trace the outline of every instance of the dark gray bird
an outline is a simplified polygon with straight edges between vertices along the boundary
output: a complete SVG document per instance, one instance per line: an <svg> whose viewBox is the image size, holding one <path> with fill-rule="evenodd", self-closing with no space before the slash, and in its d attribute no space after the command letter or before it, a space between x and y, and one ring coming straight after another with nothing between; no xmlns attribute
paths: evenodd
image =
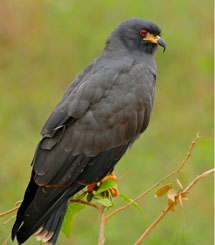
<svg viewBox="0 0 215 245"><path fill-rule="evenodd" d="M131 18L121 23L108 37L104 51L77 76L69 86L62 99L48 119L41 132L42 138L36 149L32 164L32 175L24 196L24 200L19 208L16 221L12 230L12 239L16 237L19 244L23 243L34 233L37 239L50 244L56 244L57 239L68 204L70 197L87 185L100 180L112 172L116 164L126 151L148 126L152 109L156 82L156 66L153 56L158 44L165 49L165 42L160 36L161 30L157 25L150 21L138 18Z"/></svg>

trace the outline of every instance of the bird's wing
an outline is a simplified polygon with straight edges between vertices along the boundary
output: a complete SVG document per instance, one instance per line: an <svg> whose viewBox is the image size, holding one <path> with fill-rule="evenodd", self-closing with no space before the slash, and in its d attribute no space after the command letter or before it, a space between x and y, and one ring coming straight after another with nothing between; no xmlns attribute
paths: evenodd
<svg viewBox="0 0 215 245"><path fill-rule="evenodd" d="M80 72L69 86L66 91L63 97L52 113L43 127L41 131L41 135L44 137L52 137L56 132L61 127L66 125L71 118L72 118L70 114L69 115L68 105L71 105L70 106L78 100L78 95L79 97L83 87L84 85L85 87L86 81L91 81L92 77L91 73L97 61L97 57L96 59ZM78 105L77 109L80 116L84 111L83 105ZM75 119L77 115L73 115L74 119Z"/></svg>
<svg viewBox="0 0 215 245"><path fill-rule="evenodd" d="M95 173L98 166L99 171L97 178L107 172L107 166L117 162L132 141L147 127L152 107L152 103L154 90L154 79L148 68L141 64L130 64L127 69L109 68L88 75L88 79L83 81L77 85L60 105L56 109L48 120L45 129L49 135L44 137L39 144L34 157L33 163L35 175L35 180L38 185L59 186L65 186L72 183L80 177L91 166L95 166L92 169ZM55 134L50 134L54 130Z"/></svg>

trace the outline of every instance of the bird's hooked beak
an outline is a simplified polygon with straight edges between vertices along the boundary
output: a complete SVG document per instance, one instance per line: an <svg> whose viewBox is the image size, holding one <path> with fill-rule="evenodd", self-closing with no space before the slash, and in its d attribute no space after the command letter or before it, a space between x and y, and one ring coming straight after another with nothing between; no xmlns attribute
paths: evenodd
<svg viewBox="0 0 215 245"><path fill-rule="evenodd" d="M148 41L161 46L163 47L163 51L164 53L166 49L166 45L164 40L159 36L158 35L156 36L151 33L148 33L145 38L143 38L144 41Z"/></svg>

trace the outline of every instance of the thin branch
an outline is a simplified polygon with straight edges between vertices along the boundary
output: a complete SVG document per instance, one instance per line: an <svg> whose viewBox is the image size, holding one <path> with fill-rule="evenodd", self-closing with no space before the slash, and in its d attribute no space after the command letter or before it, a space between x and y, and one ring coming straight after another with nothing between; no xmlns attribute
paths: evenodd
<svg viewBox="0 0 215 245"><path fill-rule="evenodd" d="M5 212L0 214L0 218L9 214L19 209L20 205L16 206L16 207Z"/></svg>
<svg viewBox="0 0 215 245"><path fill-rule="evenodd" d="M3 245L6 245L11 238L11 234L3 243Z"/></svg>
<svg viewBox="0 0 215 245"><path fill-rule="evenodd" d="M2 223L4 225L8 223L12 220L16 218L16 215L13 216L9 219Z"/></svg>
<svg viewBox="0 0 215 245"><path fill-rule="evenodd" d="M198 176L186 187L182 193L185 193L186 194L195 184L203 178L214 172L215 172L215 168L214 168L212 169L211 169L205 172Z"/></svg>
<svg viewBox="0 0 215 245"><path fill-rule="evenodd" d="M105 241L104 230L105 232L105 227L107 223L107 221L105 217L104 212L105 207L103 206L102 206L99 213L99 232L98 245L103 245Z"/></svg>
<svg viewBox="0 0 215 245"><path fill-rule="evenodd" d="M100 212L100 207L94 204L81 200L70 200L70 203L78 203L90 206L95 208L99 210Z"/></svg>
<svg viewBox="0 0 215 245"><path fill-rule="evenodd" d="M22 203L22 200L18 201L17 201L15 205L16 207Z"/></svg>
<svg viewBox="0 0 215 245"><path fill-rule="evenodd" d="M145 238L154 228L167 214L175 204L175 202L172 202L167 208L163 210L163 211L155 220L146 230L136 242L135 245L139 245ZM187 194L190 189L199 181L210 174L215 172L215 169L211 169L207 171L196 177L183 191L178 194Z"/></svg>
<svg viewBox="0 0 215 245"><path fill-rule="evenodd" d="M107 216L106 219L107 220L114 215L120 211L121 211L127 208L137 201L160 185L162 183L167 180L167 179L180 172L191 155L193 148L197 141L200 137L198 132L194 141L192 141L192 143L186 157L179 167L174 171L169 174L163 178L158 182L150 188L136 198L134 200L127 204L117 209Z"/></svg>
<svg viewBox="0 0 215 245"><path fill-rule="evenodd" d="M172 204L167 207L167 208L162 211L162 212L155 220L146 230L143 234L135 243L135 245L139 245L151 231L161 220L162 218L163 220L163 217L167 215L167 214L171 209L174 205L174 202L172 202Z"/></svg>
<svg viewBox="0 0 215 245"><path fill-rule="evenodd" d="M129 169L116 180L119 181L126 177L132 170L133 169Z"/></svg>

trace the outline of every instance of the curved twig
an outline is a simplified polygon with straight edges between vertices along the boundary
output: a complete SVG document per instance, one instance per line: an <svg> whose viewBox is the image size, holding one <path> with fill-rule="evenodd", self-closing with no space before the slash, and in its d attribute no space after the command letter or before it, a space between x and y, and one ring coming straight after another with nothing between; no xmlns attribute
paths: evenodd
<svg viewBox="0 0 215 245"><path fill-rule="evenodd" d="M155 220L146 230L141 236L135 243L135 245L139 245L145 238L154 228L161 220L162 219L165 217L175 204L175 202L172 202L167 208L162 211L162 212ZM179 193L182 194L187 194L190 189L199 181L203 178L209 175L210 174L215 172L215 169L213 168L203 173L195 178L182 192Z"/></svg>
<svg viewBox="0 0 215 245"><path fill-rule="evenodd" d="M134 200L127 204L117 209L107 216L106 219L107 220L114 215L119 212L127 208L137 201L150 192L160 185L162 183L167 180L167 179L180 172L191 155L193 148L199 138L200 138L199 133L198 131L195 139L192 143L186 157L179 167L174 171L169 174L163 178L158 182L150 188L136 198Z"/></svg>
<svg viewBox="0 0 215 245"><path fill-rule="evenodd" d="M72 200L74 199L70 200L70 203L78 203L90 206L95 208L99 210L99 212L101 208L98 206L92 203L81 200Z"/></svg>

